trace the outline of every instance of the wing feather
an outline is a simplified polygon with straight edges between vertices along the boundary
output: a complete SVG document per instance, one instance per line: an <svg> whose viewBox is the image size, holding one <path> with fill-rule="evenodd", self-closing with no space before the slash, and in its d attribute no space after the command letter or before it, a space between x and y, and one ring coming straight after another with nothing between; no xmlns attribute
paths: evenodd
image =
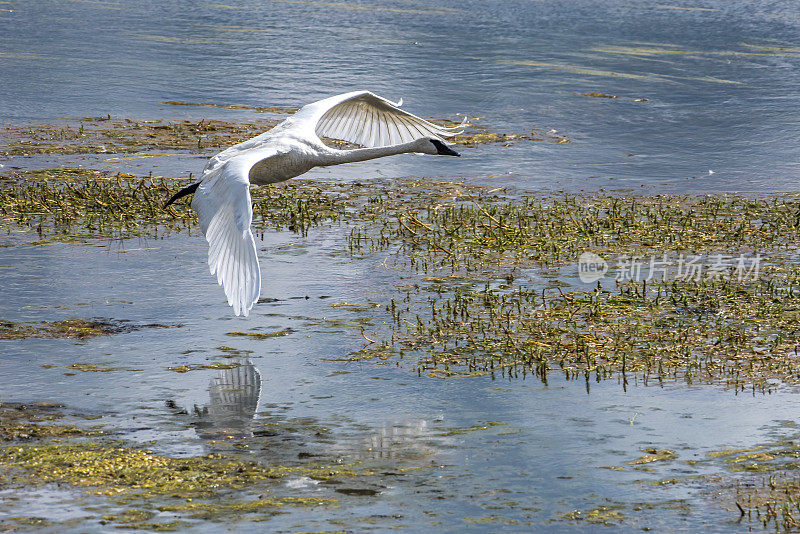
<svg viewBox="0 0 800 534"><path fill-rule="evenodd" d="M338 139L369 147L384 146L411 142L422 137L432 137L443 141L447 138L462 132L460 128L466 125L466 121L454 128L442 127L400 109L402 101L394 103L368 91L358 91L334 96L305 106L286 121L287 126L313 131L317 136Z"/></svg>
<svg viewBox="0 0 800 534"><path fill-rule="evenodd" d="M396 117L388 113L388 117L392 124L389 129L390 135L390 144L401 144L401 131Z"/></svg>
<svg viewBox="0 0 800 534"><path fill-rule="evenodd" d="M343 109L342 113L346 118L341 127L336 133L335 138L348 139L353 139L358 137L358 130L357 128L359 124L358 117L360 110L358 106L351 103L344 106L347 106Z"/></svg>
<svg viewBox="0 0 800 534"><path fill-rule="evenodd" d="M423 131L412 121L407 120L403 118L404 123L406 124L409 130L412 130L412 134L413 136L415 131L417 136L423 136Z"/></svg>
<svg viewBox="0 0 800 534"><path fill-rule="evenodd" d="M209 244L208 261L211 274L215 275L236 315L248 315L250 310L257 301L260 293L261 278L254 237L250 228L252 213L248 174L254 158L235 157L226 161L212 172L206 175L195 193L192 206L198 214L200 226Z"/></svg>
<svg viewBox="0 0 800 534"><path fill-rule="evenodd" d="M351 125L352 118L356 110L354 108L351 104L345 104L342 109L338 114L332 116L325 127L333 132L341 132Z"/></svg>
<svg viewBox="0 0 800 534"><path fill-rule="evenodd" d="M405 135L413 137L414 135L411 131L406 122L402 117L397 117L398 126L398 130L401 136Z"/></svg>

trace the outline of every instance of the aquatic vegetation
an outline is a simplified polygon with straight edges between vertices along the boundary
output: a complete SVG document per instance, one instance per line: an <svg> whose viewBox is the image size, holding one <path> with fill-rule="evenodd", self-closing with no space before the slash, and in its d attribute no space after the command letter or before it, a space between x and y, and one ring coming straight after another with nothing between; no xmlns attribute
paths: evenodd
<svg viewBox="0 0 800 534"><path fill-rule="evenodd" d="M407 263L416 269L426 271L442 264L454 271L478 271L485 268L516 267L534 263L559 264L574 262L581 253L591 251L605 254L610 260L622 253L630 256L665 252L709 253L788 247L798 242L800 235L800 203L797 197L788 195L773 199L755 199L743 197L715 197L667 196L528 198L507 201L464 195L424 206L427 199L399 204L390 196L375 199L376 209L384 217L372 235L357 227L351 234L351 249L367 252L382 250L399 241L409 250Z"/></svg>
<svg viewBox="0 0 800 534"><path fill-rule="evenodd" d="M149 522L145 521L139 522L131 522L125 521L115 526L115 528L122 530L139 530L159 532L173 532L181 530L191 526L189 522L177 520L166 522Z"/></svg>
<svg viewBox="0 0 800 534"><path fill-rule="evenodd" d="M196 216L187 203L179 202L164 210L162 205L176 191L187 184L187 180L145 177L87 171L78 174L74 169L49 169L44 171L12 173L13 184L0 188L0 224L8 230L17 227L29 228L37 232L40 237L83 240L96 236L125 237L182 231L194 225ZM340 199L317 188L300 183L257 188L252 193L255 204L254 224L257 229L285 227L303 233L311 226L324 221L338 220L345 206ZM75 180L76 176L84 176L84 180Z"/></svg>
<svg viewBox="0 0 800 534"><path fill-rule="evenodd" d="M736 508L729 506L734 517L738 515L749 523L755 522L760 523L765 529L773 528L777 531L795 532L800 528L800 485L800 477L788 470L753 480L739 480L735 482L735 486L726 488L728 497L733 492L733 498Z"/></svg>
<svg viewBox="0 0 800 534"><path fill-rule="evenodd" d="M584 92L580 93L574 93L583 96L598 98L604 98L615 99L618 97L615 95L607 94L599 92Z"/></svg>
<svg viewBox="0 0 800 534"><path fill-rule="evenodd" d="M117 441L84 441L80 442L47 442L35 445L15 445L0 449L0 469L9 475L8 485L27 488L51 484L66 485L82 489L88 494L102 497L109 503L98 510L121 504L136 507L102 514L102 521L121 527L151 530L168 530L186 525L185 520L178 523L151 521L161 512L179 513L181 518L196 520L264 520L281 508L289 506L329 506L337 504L337 498L299 495L284 495L285 487L275 482L290 476L307 477L321 481L354 478L372 475L371 471L361 468L357 462L328 464L311 461L296 465L266 465L219 454L179 458L167 457ZM366 489L361 493L338 492L350 495L367 495Z"/></svg>
<svg viewBox="0 0 800 534"><path fill-rule="evenodd" d="M615 78L621 78L646 81L659 81L688 80L722 84L734 84L739 85L744 82L706 76L684 76L670 75L650 72L632 73L634 72L613 71L582 65L563 63L554 63L530 60L501 59L482 57L474 57L470 59L485 61L490 61L506 65L538 68L579 75ZM596 50L602 52L607 50Z"/></svg>
<svg viewBox="0 0 800 534"><path fill-rule="evenodd" d="M213 369L217 370L224 369L231 369L241 366L237 363L215 363L211 364L183 365L171 367L168 367L168 370L178 373L183 373L206 369Z"/></svg>
<svg viewBox="0 0 800 534"><path fill-rule="evenodd" d="M571 141L567 136L548 133L538 132L534 130L529 134L515 134L517 133L506 134L482 131L478 131L473 133L466 133L454 136L449 141L455 144L464 145L470 147L480 144L493 143L501 143L505 146L510 146L515 141L545 141L556 144L563 144Z"/></svg>
<svg viewBox="0 0 800 534"><path fill-rule="evenodd" d="M624 520L626 516L616 507L604 506L600 506L587 511L573 510L562 515L561 519L566 521L575 522L584 522L591 524L608 526L618 524Z"/></svg>
<svg viewBox="0 0 800 534"><path fill-rule="evenodd" d="M658 461L668 461L677 458L677 456L673 450L660 450L653 448L642 449L646 454L635 460L628 462L628 465L633 465L633 466L651 463Z"/></svg>
<svg viewBox="0 0 800 534"><path fill-rule="evenodd" d="M33 404L29 405L16 403L0 403L0 442L5 441L27 441L36 439L89 436L98 435L104 433L98 427L84 428L69 424L59 424L54 421L64 418L65 414L61 410L62 406L45 403Z"/></svg>
<svg viewBox="0 0 800 534"><path fill-rule="evenodd" d="M270 498L261 498L250 500L219 503L199 502L190 502L184 504L158 507L160 511L177 512L187 512L190 517L204 520L217 518L221 515L238 514L258 512L268 509L274 509L289 505L298 506L329 506L335 504L336 500L332 498L321 498L309 497L305 498L293 497L287 497L282 499Z"/></svg>
<svg viewBox="0 0 800 534"><path fill-rule="evenodd" d="M518 525L521 523L516 520L505 518L497 516L485 516L481 517L466 517L462 519L467 523L472 524L484 524L507 525ZM532 524L531 522L527 522L526 525L531 526Z"/></svg>
<svg viewBox="0 0 800 534"><path fill-rule="evenodd" d="M33 337L44 338L75 339L81 340L94 337L111 335L130 332L146 328L167 328L178 327L182 325L134 324L127 322L108 319L90 319L72 318L58 321L43 321L39 323L22 323L0 320L0 340L25 339ZM73 369L86 370L78 366Z"/></svg>
<svg viewBox="0 0 800 534"><path fill-rule="evenodd" d="M266 339L285 336L290 334L294 332L294 330L290 328L286 328L281 330L272 332L232 332L226 333L227 336L238 337L247 337L253 339Z"/></svg>
<svg viewBox="0 0 800 534"><path fill-rule="evenodd" d="M305 233L316 224L339 224L348 226L347 249L356 259L384 255L383 266L407 272L383 303L337 302L330 306L359 316L337 325L357 329L370 345L352 355L331 360L404 360L418 373L436 378L535 375L545 380L554 371L570 379L597 380L615 377L626 387L629 380L681 380L722 383L737 390L746 387L768 390L772 380L798 383L796 342L800 303L800 273L792 266L800 236L800 201L792 194L770 199L727 196L581 197L502 197L489 188L449 182L402 180L386 184L325 184L325 190L313 182L299 181L254 190L255 229L284 228ZM42 235L132 235L182 230L194 224L194 215L184 202L164 212L160 203L185 181L53 169L20 174L13 185L0 188L0 212L6 224L33 227ZM567 279L548 280L547 273L560 274L588 250L622 266L626 258L695 255L710 268L716 257L761 254L762 269L748 279L736 279L736 262L718 262L714 277L672 279L678 266L668 260L661 274L633 281L621 277L613 287L573 288ZM24 325L0 324L0 338L95 335L98 325ZM266 338L289 334L290 330L274 332L230 332L231 336ZM366 332L387 315L391 332ZM198 367L173 368L182 373ZM546 275L536 282L530 275Z"/></svg>
<svg viewBox="0 0 800 534"><path fill-rule="evenodd" d="M74 528L94 521L120 528L142 530L182 530L203 521L267 521L286 508L338 506L381 494L383 476L397 476L418 469L426 469L427 465L392 465L390 473L354 459L323 454L299 453L291 446L279 462L277 454L293 439L294 433L305 447L309 437L322 444L329 432L312 418L262 421L255 437L236 440L237 445L263 445L273 451L270 461L254 461L254 456L213 453L196 456L171 457L119 440L85 440L103 433L96 427L73 427L52 422L65 416L61 406L42 403L38 405L0 404L0 439L10 443L0 449L0 485L21 494L46 488L71 488L70 502L75 502L75 490L84 495L78 502L90 515L75 519ZM63 527L67 524L44 518L6 517L0 528L25 525ZM286 481L310 480L319 482L311 493ZM210 440L208 444L213 451L218 441ZM230 441L232 436L219 435L219 439ZM281 431L265 433L265 427Z"/></svg>
<svg viewBox="0 0 800 534"><path fill-rule="evenodd" d="M67 366L68 369L78 370L84 372L112 372L122 370L121 368L109 367L103 367L92 364L82 363L75 363Z"/></svg>
<svg viewBox="0 0 800 534"><path fill-rule="evenodd" d="M7 156L97 154L129 154L135 157L172 156L189 153L212 153L241 142L267 131L279 123L283 119L267 118L243 122L234 122L215 119L203 119L199 121L136 120L116 118L109 115L104 117L63 118L62 124L7 126L0 128L0 155ZM468 132L453 139L455 143L469 145L504 142L518 140L562 142L563 136L489 133L475 127L468 127ZM164 104L240 109L281 114L294 112L294 108L277 108L197 103L188 103L169 101ZM325 138L324 143L339 148L350 146L346 142ZM442 119L432 119L436 122L456 126L454 121Z"/></svg>
<svg viewBox="0 0 800 534"><path fill-rule="evenodd" d="M495 189L450 182L404 180L386 184L325 184L325 190L312 182L298 181L254 190L255 229L286 228L304 233L317 224L339 224L348 226L347 249L356 258L385 255L383 265L408 273L383 303L337 302L330 306L360 315L338 326L358 329L369 346L353 354L331 360L404 360L418 373L436 378L535 375L545 380L554 371L570 379L597 380L615 377L626 387L629 380L683 380L721 383L738 390L747 387L769 390L771 380L798 383L796 340L800 315L800 272L792 266L800 236L800 200L788 194L775 199L728 196L582 197L500 197ZM194 224L194 215L184 202L164 212L160 203L185 181L53 169L20 174L13 185L0 188L0 213L5 223L36 228L41 235L73 235L78 230L97 235L125 235L182 230ZM561 273L588 250L622 266L624 258L694 255L710 266L716 257L758 253L764 267L748 279L736 279L736 262L719 262L713 277L672 279L678 266L668 261L661 274L633 281L621 277L613 287L571 288L566 280L532 280L531 273ZM38 335L83 337L98 334L90 325L0 325L0 339ZM274 332L232 332L228 335L263 339L290 334L290 330ZM391 316L389 334L366 332L386 315ZM182 373L199 367L186 365L172 369Z"/></svg>
<svg viewBox="0 0 800 534"><path fill-rule="evenodd" d="M493 427L507 425L507 423L501 422L491 421L487 421L487 422L469 427L457 427L451 428L445 431L438 434L442 436L447 436L462 435L467 433L472 432L487 430Z"/></svg>
<svg viewBox="0 0 800 534"><path fill-rule="evenodd" d="M797 531L800 526L800 477L797 473L800 468L800 442L796 433L788 433L770 442L743 449L724 449L708 452L705 459L687 461L690 466L702 465L705 470L712 467L723 470L721 474L704 474L655 482L659 484L678 484L694 487L702 486L709 501L715 506L720 506L730 514L730 519L739 523L743 528L751 530L757 526L770 530L792 532ZM794 422L788 420L785 426L794 427Z"/></svg>
<svg viewBox="0 0 800 534"><path fill-rule="evenodd" d="M379 304L375 303L347 302L337 302L329 304L331 307L338 308L345 308L356 311L363 311L379 307Z"/></svg>
<svg viewBox="0 0 800 534"><path fill-rule="evenodd" d="M798 295L793 289L777 289L775 281L768 280L745 284L734 281L722 281L622 284L617 291L561 291L550 295L537 288L516 288L512 290L458 290L435 298L422 290L418 295L428 301L426 312L402 302L394 307L394 346L402 352L418 354L417 371L435 377L473 376L483 374L517 377L533 374L546 381L548 373L555 372L571 378L599 380L615 376L625 383L636 376L644 381L682 379L688 382L720 382L737 390L749 386L766 389L771 378L795 384L800 380L796 343ZM786 283L794 284L798 274L794 271Z"/></svg>
<svg viewBox="0 0 800 534"><path fill-rule="evenodd" d="M185 491L187 495L201 496L213 493L213 489L219 486L230 487L242 487L269 477L269 472L260 466L212 456L192 458L170 458L156 455L148 451L126 447L122 443L104 442L84 442L71 444L49 444L33 446L13 446L0 451L0 463L8 469L18 468L22 470L22 477L31 477L25 484L67 483L77 486L101 488L105 494L112 495L127 493L147 492L151 494L166 494L177 491Z"/></svg>
<svg viewBox="0 0 800 534"><path fill-rule="evenodd" d="M748 386L766 391L774 380L793 383L799 382L796 346L799 271L792 265L800 229L800 207L796 198L758 199L739 197L661 197L540 199L478 201L465 197L422 207L409 202L394 211L391 201L379 201L381 217L373 226L357 226L351 231L350 248L357 256L392 250L391 263L429 276L413 284L401 285L384 309L393 317L391 335L381 340L370 333L369 341L379 341L382 360L393 352L401 359L416 361L415 371L436 378L494 375L517 377L533 374L546 381L550 371L587 381L616 377L625 387L630 379L718 382L738 390ZM646 265L638 282L620 278L612 289L571 290L566 282L535 282L522 273L561 269L589 250L609 258L695 254L711 265L714 255L764 254L762 271L743 278L736 262L719 263L709 277L675 277L675 262L658 276L646 276ZM376 357L375 349L368 348L350 356L355 359Z"/></svg>
<svg viewBox="0 0 800 534"><path fill-rule="evenodd" d="M140 121L108 117L85 117L77 119L67 119L62 125L8 126L0 129L0 134L5 141L0 147L0 154L7 156L21 156L39 154L129 154L154 151L201 152L206 149L218 149L238 143L261 133L277 124L279 120L269 119L260 119L254 122L238 124L220 120L180 121Z"/></svg>
<svg viewBox="0 0 800 534"><path fill-rule="evenodd" d="M199 103L191 102L169 101L151 101L154 102L177 106L186 106L209 107L238 110L245 110L263 113L268 113L291 114L295 113L299 108L264 107L262 106L251 106L227 104Z"/></svg>

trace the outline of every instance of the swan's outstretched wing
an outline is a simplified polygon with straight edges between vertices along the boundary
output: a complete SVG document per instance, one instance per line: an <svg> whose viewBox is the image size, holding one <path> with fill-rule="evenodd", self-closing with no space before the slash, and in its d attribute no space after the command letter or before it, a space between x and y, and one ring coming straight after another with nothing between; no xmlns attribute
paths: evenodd
<svg viewBox="0 0 800 534"><path fill-rule="evenodd" d="M436 125L400 109L403 100L394 103L367 91L357 91L328 98L306 105L286 121L287 125L313 131L317 136L344 140L367 147L379 147L407 143L423 137L430 137L444 141L445 138L461 133L459 129L466 124L466 117L462 124L453 128L447 128Z"/></svg>
<svg viewBox="0 0 800 534"><path fill-rule="evenodd" d="M199 223L209 245L208 260L211 274L216 274L218 282L223 288L235 315L247 315L260 296L261 278L254 238L251 231L252 213L248 174L256 160L252 157L236 157L229 160L204 177L194 195L192 206L198 214Z"/></svg>

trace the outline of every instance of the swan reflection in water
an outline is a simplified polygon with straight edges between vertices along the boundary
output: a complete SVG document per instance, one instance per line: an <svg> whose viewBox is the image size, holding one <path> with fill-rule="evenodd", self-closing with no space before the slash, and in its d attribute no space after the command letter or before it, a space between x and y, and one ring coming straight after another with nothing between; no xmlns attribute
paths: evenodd
<svg viewBox="0 0 800 534"><path fill-rule="evenodd" d="M218 370L218 374L209 381L209 403L207 407L194 406L194 413L201 419L194 424L198 435L201 439L245 438L252 437L252 423L258 407L261 391L261 377L259 371L247 357L230 359L230 363L237 366Z"/></svg>
<svg viewBox="0 0 800 534"><path fill-rule="evenodd" d="M441 447L442 439L429 420L413 418L386 422L383 426L375 428L368 436L361 438L361 445L355 452L358 459L363 460L378 460L382 459L407 460L423 458L434 455Z"/></svg>
<svg viewBox="0 0 800 534"><path fill-rule="evenodd" d="M364 460L407 460L425 458L436 454L451 439L443 437L437 424L442 419L430 420L411 417L387 421L376 427L362 427L354 432L345 432L333 441L317 441L314 433L319 420L308 426L309 435L304 433L301 424L291 421L292 430L280 432L282 417L269 416L253 425L259 405L261 392L261 374L248 357L237 357L228 361L237 367L218 369L216 376L212 377L208 385L209 401L207 406L194 406L193 413L198 418L193 424L199 438L214 442L217 448L228 442L235 447L243 439L269 436L280 439L283 445L295 440L299 446L324 449L324 454L332 454Z"/></svg>

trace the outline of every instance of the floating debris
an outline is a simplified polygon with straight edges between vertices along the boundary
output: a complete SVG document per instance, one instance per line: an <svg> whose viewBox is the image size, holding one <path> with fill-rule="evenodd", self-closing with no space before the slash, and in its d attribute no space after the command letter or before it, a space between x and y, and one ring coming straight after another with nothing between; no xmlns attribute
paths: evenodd
<svg viewBox="0 0 800 534"><path fill-rule="evenodd" d="M659 450L655 448L647 448L643 450L646 454L635 460L628 462L628 465L633 465L633 466L652 463L652 462L673 460L677 458L677 456L673 450Z"/></svg>
<svg viewBox="0 0 800 534"><path fill-rule="evenodd" d="M129 370L131 369L126 369L114 367L101 367L93 364L81 363L75 363L67 366L67 368L84 372L111 372L123 370Z"/></svg>
<svg viewBox="0 0 800 534"><path fill-rule="evenodd" d="M562 515L561 519L566 521L577 522L585 522L590 524L607 526L616 525L622 522L627 517L616 507L604 506L600 506L584 512L577 510L573 510Z"/></svg>
<svg viewBox="0 0 800 534"><path fill-rule="evenodd" d="M217 370L224 369L231 369L241 366L237 363L214 363L212 364L182 365L172 367L168 367L168 370L179 373L184 373L192 371L208 369L213 369Z"/></svg>
<svg viewBox="0 0 800 534"><path fill-rule="evenodd" d="M232 332L226 333L227 336L238 337L248 337L254 339L265 339L285 336L290 334L294 332L294 330L290 328L286 328L281 330L273 332Z"/></svg>
<svg viewBox="0 0 800 534"><path fill-rule="evenodd" d="M583 96L591 97L596 98L602 98L615 99L618 97L615 95L608 94L597 92L583 92L581 93L573 93Z"/></svg>

